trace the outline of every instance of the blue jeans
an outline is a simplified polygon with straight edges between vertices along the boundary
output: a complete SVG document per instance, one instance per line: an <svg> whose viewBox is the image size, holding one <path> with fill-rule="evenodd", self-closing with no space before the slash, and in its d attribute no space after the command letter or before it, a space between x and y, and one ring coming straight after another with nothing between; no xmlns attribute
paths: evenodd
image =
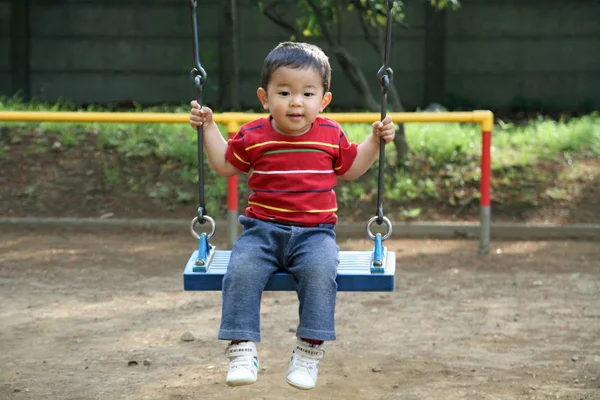
<svg viewBox="0 0 600 400"><path fill-rule="evenodd" d="M223 299L221 324L218 338L224 340L235 340L260 341L260 309L262 292L271 275L278 270L285 270L294 275L299 303L299 325L296 332L297 337L318 340L335 340L336 336L334 323L335 305L337 290L336 275L339 262L339 248L337 243L333 224L323 224L316 227L299 227L267 222L256 219L240 216L239 220L244 229L233 246L229 265L223 279Z"/></svg>

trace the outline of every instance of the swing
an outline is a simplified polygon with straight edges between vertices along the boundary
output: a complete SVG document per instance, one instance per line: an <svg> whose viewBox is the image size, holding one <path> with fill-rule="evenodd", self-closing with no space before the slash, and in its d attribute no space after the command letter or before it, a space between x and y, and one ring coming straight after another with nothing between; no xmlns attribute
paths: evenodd
<svg viewBox="0 0 600 400"><path fill-rule="evenodd" d="M340 251L336 282L339 291L389 292L394 290L394 283L396 259L395 252L390 251L382 244L392 233L392 225L389 219L383 215L382 195L383 191L383 178L385 143L380 140L378 187L378 204L376 216L370 218L366 225L367 236L375 243L372 251ZM191 233L198 241L198 249L193 252L185 267L183 277L185 291L222 291L222 281L228 266L231 250L217 250L210 242L216 231L215 221L206 213L204 197L203 129L201 125L198 129L198 142L199 206L197 216L191 221ZM389 58L391 47L392 1L388 1L388 13L384 64L377 73L378 80L382 87L381 121L386 117L387 95L391 82L393 72L389 65ZM196 12L197 0L190 0L194 45L195 66L189 74L193 83L198 103L202 105L202 86L208 76L200 63L198 41L198 32ZM275 291L294 291L296 287L295 279L292 274L284 271L273 273L264 290ZM387 228L386 234L372 233L371 227L375 222L379 225L385 224ZM198 234L195 229L197 224L205 224L208 221L211 231Z"/></svg>

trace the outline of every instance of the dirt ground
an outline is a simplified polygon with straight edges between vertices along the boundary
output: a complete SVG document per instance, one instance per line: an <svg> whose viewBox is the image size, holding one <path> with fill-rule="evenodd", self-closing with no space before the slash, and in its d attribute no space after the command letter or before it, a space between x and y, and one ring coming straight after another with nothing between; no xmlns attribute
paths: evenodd
<svg viewBox="0 0 600 400"><path fill-rule="evenodd" d="M122 230L94 230L1 227L0 238L0 399L162 399L173 400L196 399L436 399L452 400L461 399L600 399L600 247L597 242L493 242L490 256L478 256L476 241L388 240L387 247L398 254L397 288L391 293L339 293L337 317L338 341L326 343L326 356L321 363L318 388L304 393L285 384L285 372L293 344L298 311L294 292L266 292L263 299L262 318L263 341L258 345L261 367L257 384L233 389L223 384L228 365L223 354L225 344L216 339L220 316L221 292L183 292L182 269L195 244L187 233ZM367 249L370 243L362 240L341 240L342 249ZM190 331L196 340L183 342L181 335Z"/></svg>

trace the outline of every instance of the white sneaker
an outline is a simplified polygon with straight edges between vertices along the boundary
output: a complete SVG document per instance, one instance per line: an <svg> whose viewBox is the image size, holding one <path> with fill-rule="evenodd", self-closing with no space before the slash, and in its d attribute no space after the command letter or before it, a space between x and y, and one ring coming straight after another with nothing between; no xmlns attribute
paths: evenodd
<svg viewBox="0 0 600 400"><path fill-rule="evenodd" d="M227 348L225 354L230 360L229 370L226 379L226 384L229 386L237 386L253 384L257 379L259 364L256 347L254 342L241 342L237 344L230 344Z"/></svg>
<svg viewBox="0 0 600 400"><path fill-rule="evenodd" d="M321 345L317 345L311 344L298 338L290 361L286 380L288 384L299 389L306 390L311 389L315 387L318 375L318 363L323 357L325 353Z"/></svg>

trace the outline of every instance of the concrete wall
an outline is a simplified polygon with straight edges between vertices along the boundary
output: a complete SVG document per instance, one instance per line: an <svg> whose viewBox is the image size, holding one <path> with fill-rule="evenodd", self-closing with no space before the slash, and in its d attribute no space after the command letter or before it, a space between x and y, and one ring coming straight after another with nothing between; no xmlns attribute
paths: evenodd
<svg viewBox="0 0 600 400"><path fill-rule="evenodd" d="M118 2L105 1L101 2L78 1L58 2L34 2L32 6L31 67L32 96L45 100L53 100L60 96L78 102L91 102L106 103L133 100L143 103L178 102L192 94L192 88L187 77L193 64L189 10L184 1L155 1L138 2L129 0ZM216 18L205 18L206 32L215 32L202 38L200 45L207 54L204 61L210 66L216 61L207 55L216 52ZM215 2L205 8L209 14L215 14ZM209 84L207 96L212 95Z"/></svg>
<svg viewBox="0 0 600 400"><path fill-rule="evenodd" d="M162 103L187 103L194 95L188 75L193 65L192 41L188 3L184 0L64 0L60 1L30 0L30 34L29 77L31 97L50 102L62 98L79 103L113 103L135 101L143 104ZM585 104L600 107L600 0L463 0L462 8L446 15L445 101L454 106L477 107L499 109L536 102L552 107L575 109ZM228 1L201 0L198 16L200 22L202 62L209 75L204 94L205 103L229 105L231 76L229 28L224 18ZM416 28L408 30L395 28L392 61L394 84L408 108L424 106L425 65L424 30L426 0L409 2L406 10L407 22ZM267 52L280 41L288 39L288 34L267 20L245 0L240 0L240 98L242 107L256 107L255 91L259 84L261 63ZM0 95L13 92L10 30L11 0L0 0ZM383 62L362 39L358 23L344 24L345 43L360 61L377 97L379 90L375 74ZM347 82L337 62L330 52L333 69L333 105L337 108L362 108L360 96ZM314 42L327 48L318 38Z"/></svg>
<svg viewBox="0 0 600 400"><path fill-rule="evenodd" d="M516 104L535 101L557 108L576 108L588 101L600 108L600 0L467 0L458 12L449 14L447 22L447 54L446 93L482 106L493 108L500 107L504 108Z"/></svg>
<svg viewBox="0 0 600 400"><path fill-rule="evenodd" d="M10 24L11 8L8 0L0 0L0 95L10 93L12 89L11 68L11 59L10 32Z"/></svg>

